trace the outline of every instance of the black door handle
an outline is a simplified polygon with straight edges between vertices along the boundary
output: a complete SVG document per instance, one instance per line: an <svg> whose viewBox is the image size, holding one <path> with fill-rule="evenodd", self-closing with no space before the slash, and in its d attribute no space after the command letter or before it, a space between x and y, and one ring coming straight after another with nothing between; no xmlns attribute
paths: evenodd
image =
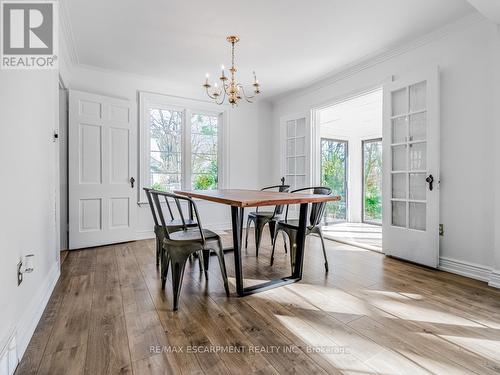
<svg viewBox="0 0 500 375"><path fill-rule="evenodd" d="M129 181L130 181L131 187L131 188L135 188L134 187L135 180L132 176Z"/></svg>
<svg viewBox="0 0 500 375"><path fill-rule="evenodd" d="M429 185L429 190L432 191L433 189L433 185L434 179L431 173L426 179L426 181Z"/></svg>

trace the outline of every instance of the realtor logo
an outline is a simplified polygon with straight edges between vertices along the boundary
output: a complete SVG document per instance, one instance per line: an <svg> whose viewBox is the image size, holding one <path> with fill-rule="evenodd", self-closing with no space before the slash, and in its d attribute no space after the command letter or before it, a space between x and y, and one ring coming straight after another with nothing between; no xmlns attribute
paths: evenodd
<svg viewBox="0 0 500 375"><path fill-rule="evenodd" d="M57 69L57 3L53 1L1 1L1 8L1 53L0 68L5 69Z"/></svg>

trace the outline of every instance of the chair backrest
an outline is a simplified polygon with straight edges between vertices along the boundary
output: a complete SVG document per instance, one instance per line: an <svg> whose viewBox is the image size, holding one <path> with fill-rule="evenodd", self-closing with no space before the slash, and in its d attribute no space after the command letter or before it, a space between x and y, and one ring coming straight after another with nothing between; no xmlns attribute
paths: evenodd
<svg viewBox="0 0 500 375"><path fill-rule="evenodd" d="M326 202L318 202L316 203L312 203L312 206L309 221L310 221L309 226L312 227L317 226L320 222L325 210L326 206ZM293 193L309 191L309 193L317 194L322 195L331 195L332 189L328 187L319 186L317 187L309 187L297 189L290 192ZM285 218L286 219L288 215L288 204L287 206Z"/></svg>
<svg viewBox="0 0 500 375"><path fill-rule="evenodd" d="M155 211L155 206L152 200L151 196L150 191L153 191L155 189L147 188L143 188L146 194L150 208L152 212L153 218L155 225L160 225L157 214ZM170 219L170 220L174 220L175 218L174 214L169 201L168 197L165 196L164 198L168 211ZM189 203L189 219L193 220L193 207L191 203ZM174 199L174 203L175 202L177 207L178 202L175 197ZM182 216L182 212L181 210L181 214Z"/></svg>
<svg viewBox="0 0 500 375"><path fill-rule="evenodd" d="M192 199L188 197L182 196L172 193L162 191L150 190L150 193L154 202L159 219L164 231L165 236L168 240L172 241L167 223L163 214L161 207L160 197L164 197L167 202L169 197L174 200L183 224L183 230L187 230L186 222L183 215L181 206L180 201L187 201L190 213L194 212L202 241L202 244L205 244L205 239L198 211L195 203Z"/></svg>
<svg viewBox="0 0 500 375"><path fill-rule="evenodd" d="M262 188L261 191L272 190L278 190L278 192L288 192L290 187L289 185L285 185L284 183L284 179L282 179L282 184L280 185L275 185ZM276 205L275 208L273 217L277 215L281 215L283 212L284 206L282 205Z"/></svg>
<svg viewBox="0 0 500 375"><path fill-rule="evenodd" d="M154 203L152 199L151 192L152 189L148 188L143 188L144 192L145 190L146 195L152 214L155 226L159 226L159 222L158 217L156 212Z"/></svg>

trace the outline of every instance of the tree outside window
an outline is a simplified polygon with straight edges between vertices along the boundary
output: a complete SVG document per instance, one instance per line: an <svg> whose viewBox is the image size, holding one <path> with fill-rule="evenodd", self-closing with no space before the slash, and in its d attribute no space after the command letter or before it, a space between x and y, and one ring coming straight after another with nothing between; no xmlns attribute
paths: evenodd
<svg viewBox="0 0 500 375"><path fill-rule="evenodd" d="M321 185L332 188L332 195L341 197L340 201L327 203L325 211L325 216L327 220L340 221L345 221L347 218L346 202L347 194L347 142L330 139L321 139Z"/></svg>
<svg viewBox="0 0 500 375"><path fill-rule="evenodd" d="M364 210L363 215L363 221L381 224L382 220L382 139L363 141L363 194L363 206Z"/></svg>
<svg viewBox="0 0 500 375"><path fill-rule="evenodd" d="M199 113L154 108L149 110L150 138L150 162L149 166L150 186L157 190L170 191L182 189L184 177L189 188L197 190L216 189L218 185L218 116ZM189 163L188 176L184 176L184 169L185 163ZM191 141L187 144L182 140L187 138ZM183 118L188 116L188 122Z"/></svg>

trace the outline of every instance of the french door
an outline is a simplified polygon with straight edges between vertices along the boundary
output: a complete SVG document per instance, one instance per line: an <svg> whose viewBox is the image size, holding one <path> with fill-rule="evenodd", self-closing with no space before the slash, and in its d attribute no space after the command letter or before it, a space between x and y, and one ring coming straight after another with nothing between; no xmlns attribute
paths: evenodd
<svg viewBox="0 0 500 375"><path fill-rule="evenodd" d="M69 248L74 249L126 241L134 238L137 191L136 158L136 131L129 101L76 91L69 91L69 160L68 164L69 204Z"/></svg>
<svg viewBox="0 0 500 375"><path fill-rule="evenodd" d="M385 254L432 267L437 267L439 256L439 91L438 69L432 69L413 74L384 86L383 143L383 247Z"/></svg>

